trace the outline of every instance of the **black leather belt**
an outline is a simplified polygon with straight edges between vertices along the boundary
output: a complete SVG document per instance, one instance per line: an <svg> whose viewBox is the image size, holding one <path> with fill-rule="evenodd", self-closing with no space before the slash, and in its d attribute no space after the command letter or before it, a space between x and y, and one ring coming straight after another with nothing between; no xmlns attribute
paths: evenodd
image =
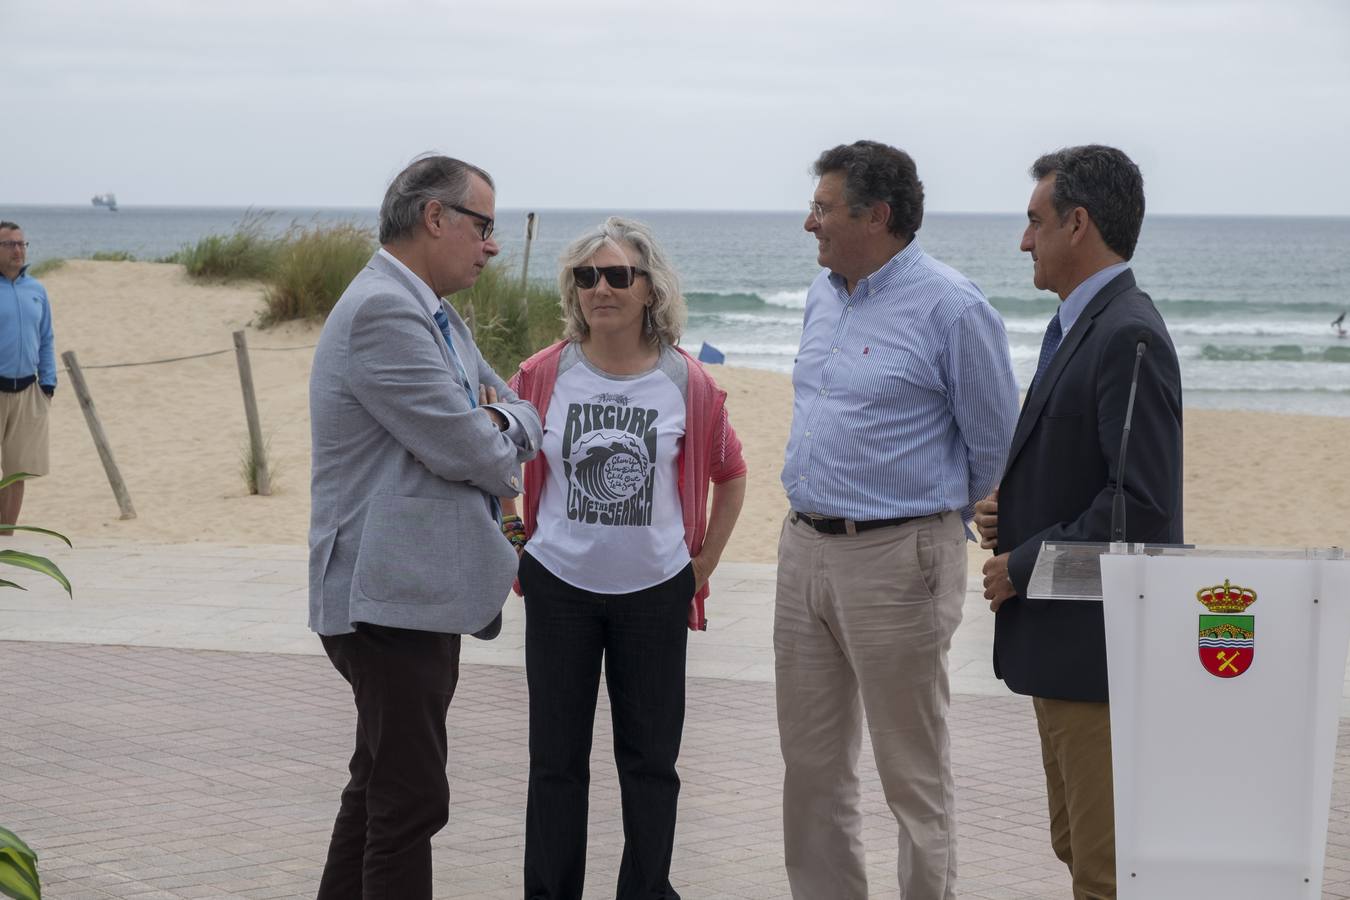
<svg viewBox="0 0 1350 900"><path fill-rule="evenodd" d="M794 523L802 523L821 533L834 535L851 534L879 528L897 526L925 517L917 516L861 521L857 521L840 518L831 518L815 516L791 511L790 520Z"/></svg>
<svg viewBox="0 0 1350 900"><path fill-rule="evenodd" d="M13 393L17 393L25 390L35 382L36 376L32 375L17 379L0 376L0 392Z"/></svg>

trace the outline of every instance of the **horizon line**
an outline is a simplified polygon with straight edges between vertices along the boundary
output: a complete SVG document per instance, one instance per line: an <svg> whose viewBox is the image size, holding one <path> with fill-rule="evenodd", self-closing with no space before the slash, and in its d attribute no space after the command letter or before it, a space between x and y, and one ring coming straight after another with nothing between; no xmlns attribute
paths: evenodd
<svg viewBox="0 0 1350 900"><path fill-rule="evenodd" d="M505 205L496 210L499 217L503 212L596 213L610 212L655 213L690 213L724 215L747 214L799 214L805 217L805 210L780 208L625 207L529 206ZM330 204L195 204L161 203L129 204L119 203L119 209L230 210L267 212L284 210L349 211L378 212L378 205ZM1206 218L1281 218L1336 219L1350 218L1350 213L1270 212L1172 212L1148 212L1145 217ZM952 216L1023 216L1024 211L962 210L934 210L925 210L925 215ZM47 203L35 202L0 203L0 208L52 208L93 209L92 205L75 202Z"/></svg>

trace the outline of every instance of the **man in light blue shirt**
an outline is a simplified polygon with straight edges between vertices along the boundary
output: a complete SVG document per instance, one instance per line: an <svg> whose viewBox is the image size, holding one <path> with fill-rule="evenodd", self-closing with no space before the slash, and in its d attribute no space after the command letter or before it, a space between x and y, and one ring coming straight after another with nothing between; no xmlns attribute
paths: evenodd
<svg viewBox="0 0 1350 900"><path fill-rule="evenodd" d="M0 320L0 468L5 478L20 472L38 476L48 473L48 409L56 387L56 374L51 307L43 285L27 274L26 252L28 244L18 224L0 220ZM16 525L24 497L24 481L18 481L0 490L0 525ZM12 529L0 528L0 535L12 534Z"/></svg>
<svg viewBox="0 0 1350 900"><path fill-rule="evenodd" d="M948 900L955 897L954 793L946 716L949 700L946 656L961 614L966 584L966 520L1000 477L1017 415L1017 394L1003 322L972 282L924 253L915 238L923 216L923 188L910 156L884 144L862 141L828 150L814 164L819 181L804 227L817 238L821 271L808 292L800 350L794 368L794 411L782 480L792 508L780 537L774 637L779 728L785 765L784 802L785 861L794 898L867 898L856 766L865 711L879 775L899 832L898 881L906 900Z"/></svg>

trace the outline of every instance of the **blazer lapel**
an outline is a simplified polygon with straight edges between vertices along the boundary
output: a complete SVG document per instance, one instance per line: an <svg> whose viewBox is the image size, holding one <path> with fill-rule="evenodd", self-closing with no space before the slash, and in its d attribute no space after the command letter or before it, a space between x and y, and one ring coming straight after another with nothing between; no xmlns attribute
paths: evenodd
<svg viewBox="0 0 1350 900"><path fill-rule="evenodd" d="M1016 426L1004 472L1010 469L1038 420L1058 379L1067 367L1075 352L1091 329L1095 319L1115 297L1136 284L1132 271L1127 269L1105 285L1089 303L1062 342L1044 375L1026 398Z"/></svg>
<svg viewBox="0 0 1350 900"><path fill-rule="evenodd" d="M449 356L452 351L458 356L458 351L447 347L440 328L431 314L427 313L421 291L430 289L419 282L415 283L409 275L377 251L367 265L372 269L391 278L403 287L418 309L422 311L427 324L436 338L436 343L440 348L442 357L450 371L458 377L468 378L468 373L456 359ZM446 310L453 323L457 317L457 313L451 304L439 299L436 304Z"/></svg>

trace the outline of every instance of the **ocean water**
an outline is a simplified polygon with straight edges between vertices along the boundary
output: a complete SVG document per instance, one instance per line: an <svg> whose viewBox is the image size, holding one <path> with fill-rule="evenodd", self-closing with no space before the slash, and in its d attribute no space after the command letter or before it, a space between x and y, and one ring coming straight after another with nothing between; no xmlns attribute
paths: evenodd
<svg viewBox="0 0 1350 900"><path fill-rule="evenodd" d="M1140 284L1156 301L1180 354L1186 405L1206 408L1267 410L1350 416L1350 338L1339 340L1329 323L1350 306L1350 218L1149 216L1133 264ZM694 351L705 341L725 352L727 363L790 372L797 346L807 286L817 273L814 239L801 228L805 212L627 212L650 224L681 274L690 313L684 344ZM1044 328L1058 298L1033 288L1030 258L1017 249L1025 218L1019 213L978 215L931 213L918 237L927 252L960 270L978 284L1005 320L1016 376L1024 387L1033 373ZM96 251L124 250L146 260L162 256L209 233L229 231L245 212L240 209L125 207L116 213L90 207L0 206L0 217L19 221L32 245L29 259L86 256ZM607 215L600 211L541 211L530 258L531 280L555 278L558 255L572 238ZM271 226L279 230L293 223L352 221L374 227L374 209L280 209L271 213ZM523 258L524 210L501 210L498 218L499 264L519 269Z"/></svg>

